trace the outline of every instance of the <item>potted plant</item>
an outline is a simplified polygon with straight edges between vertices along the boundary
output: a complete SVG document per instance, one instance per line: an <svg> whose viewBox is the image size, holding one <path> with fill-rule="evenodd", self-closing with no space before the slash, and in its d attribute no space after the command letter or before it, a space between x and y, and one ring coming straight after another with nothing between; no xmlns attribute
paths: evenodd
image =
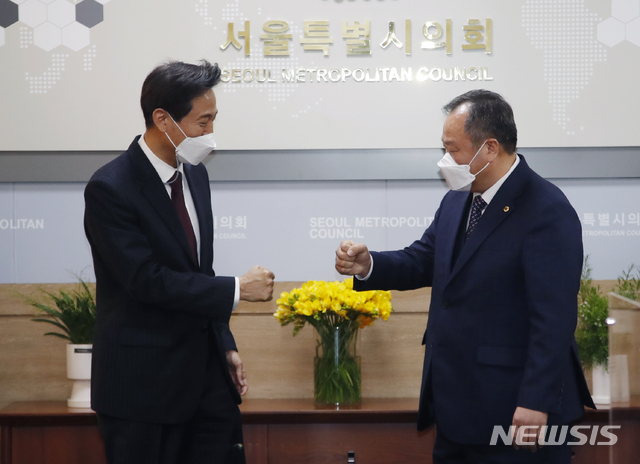
<svg viewBox="0 0 640 464"><path fill-rule="evenodd" d="M607 320L608 316L608 298L602 294L600 287L593 284L591 277L591 269L588 263L588 256L584 262L578 299L578 321L575 333L580 359L584 369L592 372L593 386L593 399L595 403L604 404L610 403L610 384L608 372L609 342L609 332Z"/></svg>
<svg viewBox="0 0 640 464"><path fill-rule="evenodd" d="M622 275L618 277L616 286L614 287L613 292L619 295L632 300L640 301L640 266L636 266L633 264L625 271L623 271ZM636 274L634 278L633 274L634 269L636 269Z"/></svg>
<svg viewBox="0 0 640 464"><path fill-rule="evenodd" d="M71 292L59 291L58 294L43 292L53 304L45 304L35 301L30 302L33 306L47 314L51 318L34 318L33 321L49 323L61 330L44 334L58 337L68 341L67 350L67 377L74 381L71 396L68 400L68 407L90 408L91 353L96 320L96 307L94 295L85 281L79 278L80 288Z"/></svg>

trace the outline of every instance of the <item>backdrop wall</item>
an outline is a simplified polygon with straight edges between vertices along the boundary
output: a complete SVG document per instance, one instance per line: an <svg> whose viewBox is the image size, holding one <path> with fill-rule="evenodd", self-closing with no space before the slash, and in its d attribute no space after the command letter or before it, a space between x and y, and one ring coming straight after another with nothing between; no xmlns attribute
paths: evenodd
<svg viewBox="0 0 640 464"><path fill-rule="evenodd" d="M333 268L334 250L342 239L349 238L366 243L374 250L396 249L406 246L420 237L432 219L442 197L447 191L445 183L438 180L395 181L211 182L216 230L214 269L221 275L240 275L256 263L269 267L281 282L340 278ZM0 283L72 282L76 273L93 280L92 260L82 225L84 204L83 195L84 183L2 183L0 187L0 276ZM565 193L576 209L582 222L585 253L589 255L595 279L614 279L631 264L640 264L640 182L636 179L559 179L554 181Z"/></svg>
<svg viewBox="0 0 640 464"><path fill-rule="evenodd" d="M301 3L276 0L185 0L136 0L60 1L18 0L2 2L0 29L0 105L1 150L122 150L143 121L137 104L143 79L152 68L165 59L192 61L204 58L221 64L226 82L218 94L221 113L218 144L221 149L286 149L431 148L440 146L441 105L468 89L482 87L502 93L516 109L522 147L609 146L640 146L635 109L640 105L640 93L631 90L632 77L640 73L640 13L637 0L502 0L430 2L419 0L309 0Z"/></svg>
<svg viewBox="0 0 640 464"><path fill-rule="evenodd" d="M166 59L193 61L204 58L221 64L224 82L216 89L220 114L215 127L220 153L208 160L216 220L216 272L238 275L257 262L273 269L279 280L334 279L333 251L343 237L364 241L374 249L400 248L420 237L446 190L434 164L440 156L441 106L456 95L473 88L486 88L502 93L514 108L525 154L539 172L559 185L574 205L583 223L585 248L597 279L613 279L632 263L640 264L640 133L636 126L640 95L630 78L640 72L640 3L636 0L546 0L425 2L421 0L312 0L305 2L250 0L128 1L26 0L1 3L0 21L0 283L70 282L76 273L92 279L91 259L82 226L84 184L94 170L121 152L144 127L138 104L141 81L154 66Z"/></svg>

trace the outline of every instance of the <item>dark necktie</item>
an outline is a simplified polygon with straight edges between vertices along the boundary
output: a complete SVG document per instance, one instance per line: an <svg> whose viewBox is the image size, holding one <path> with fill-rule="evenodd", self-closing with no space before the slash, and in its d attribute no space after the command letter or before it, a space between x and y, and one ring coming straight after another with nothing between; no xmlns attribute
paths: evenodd
<svg viewBox="0 0 640 464"><path fill-rule="evenodd" d="M466 240L475 228L482 214L482 212L487 205L480 195L474 197L472 204L471 211L468 228L466 232Z"/></svg>
<svg viewBox="0 0 640 464"><path fill-rule="evenodd" d="M171 199L177 212L187 238L187 240L196 263L198 263L197 252L197 244L193 228L185 203L183 191L182 174L177 170L168 182L171 188Z"/></svg>

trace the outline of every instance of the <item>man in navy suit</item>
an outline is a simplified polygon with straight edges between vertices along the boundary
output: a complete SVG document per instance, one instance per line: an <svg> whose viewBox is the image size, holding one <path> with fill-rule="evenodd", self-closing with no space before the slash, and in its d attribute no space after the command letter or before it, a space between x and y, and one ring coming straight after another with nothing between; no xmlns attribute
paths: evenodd
<svg viewBox="0 0 640 464"><path fill-rule="evenodd" d="M257 265L240 278L216 276L213 270L213 220L208 172L201 162L214 147L213 124L218 112L213 89L221 75L219 67L204 61L199 65L171 62L158 66L147 77L142 87L141 104L146 125L145 134L136 137L126 152L94 173L85 190L85 231L91 246L97 282L97 322L93 351L92 380L92 407L96 412L109 463L143 464L176 463L244 463L241 420L238 404L248 388L242 363L229 327L230 316L240 300L265 301L272 299L274 273Z"/></svg>
<svg viewBox="0 0 640 464"><path fill-rule="evenodd" d="M447 153L438 164L452 191L445 195L433 221L420 240L400 251L370 252L364 244L343 241L336 252L336 269L343 274L356 276L354 287L358 290L383 289L406 290L432 286L429 320L422 344L426 345L418 421L419 430L437 423L434 463L514 463L519 462L570 463L571 451L568 445L540 447L540 437L546 426L569 424L584 413L584 405L593 407L579 361L574 335L577 318L577 300L583 257L580 220L561 190L531 171L522 155L516 155L517 131L511 107L499 94L475 89L456 98L444 107L446 118L441 139ZM502 443L490 445L496 425L517 435L513 447Z"/></svg>

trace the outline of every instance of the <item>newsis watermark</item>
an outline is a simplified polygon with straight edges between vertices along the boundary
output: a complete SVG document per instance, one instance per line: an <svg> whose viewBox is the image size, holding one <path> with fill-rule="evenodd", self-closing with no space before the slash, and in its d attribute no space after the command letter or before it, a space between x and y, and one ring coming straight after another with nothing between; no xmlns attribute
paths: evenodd
<svg viewBox="0 0 640 464"><path fill-rule="evenodd" d="M490 445L498 445L498 438L506 445L513 445L524 446L530 445L531 441L525 441L525 439L538 437L538 444L543 446L550 445L561 445L565 444L573 446L586 444L612 446L617 442L618 438L616 434L610 431L614 429L620 429L621 425L606 425L601 427L597 425L549 426L523 426L519 427L517 436L514 440L514 432L515 426L511 425L507 431L502 426L496 425L493 430ZM568 435L577 441L567 441ZM540 433L538 436L538 429L540 429Z"/></svg>

